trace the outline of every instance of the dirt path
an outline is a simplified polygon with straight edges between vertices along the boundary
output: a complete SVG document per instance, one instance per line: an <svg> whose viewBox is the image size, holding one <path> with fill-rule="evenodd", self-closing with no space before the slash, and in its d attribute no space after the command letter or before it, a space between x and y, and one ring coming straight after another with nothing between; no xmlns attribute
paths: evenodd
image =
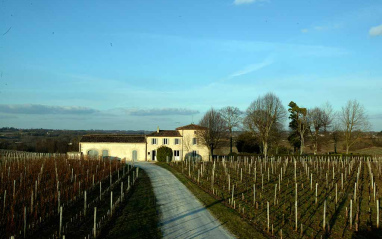
<svg viewBox="0 0 382 239"><path fill-rule="evenodd" d="M209 212L189 190L170 172L152 163L136 163L136 166L140 167L146 171L151 180L160 210L160 226L164 238L234 238L229 232L225 230L218 220L212 216Z"/></svg>

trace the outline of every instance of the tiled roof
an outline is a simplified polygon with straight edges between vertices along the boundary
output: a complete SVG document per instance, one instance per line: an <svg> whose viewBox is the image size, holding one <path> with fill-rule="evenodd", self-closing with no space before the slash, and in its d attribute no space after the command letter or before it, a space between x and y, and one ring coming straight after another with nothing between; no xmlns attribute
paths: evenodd
<svg viewBox="0 0 382 239"><path fill-rule="evenodd" d="M198 125L192 124L190 124L188 125L176 128L176 130L205 130L208 128L204 127Z"/></svg>
<svg viewBox="0 0 382 239"><path fill-rule="evenodd" d="M176 130L159 130L159 132L156 131L151 133L146 136L150 137L181 137L180 133Z"/></svg>
<svg viewBox="0 0 382 239"><path fill-rule="evenodd" d="M144 135L84 135L81 140L80 142L109 142L128 143L146 143L146 140Z"/></svg>

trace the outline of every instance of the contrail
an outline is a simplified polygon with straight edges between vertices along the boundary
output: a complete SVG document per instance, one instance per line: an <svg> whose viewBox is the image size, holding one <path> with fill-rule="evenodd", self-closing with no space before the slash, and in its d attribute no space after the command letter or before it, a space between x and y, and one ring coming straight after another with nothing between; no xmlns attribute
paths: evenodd
<svg viewBox="0 0 382 239"><path fill-rule="evenodd" d="M3 36L7 34L11 29L13 27L10 27L3 35Z"/></svg>

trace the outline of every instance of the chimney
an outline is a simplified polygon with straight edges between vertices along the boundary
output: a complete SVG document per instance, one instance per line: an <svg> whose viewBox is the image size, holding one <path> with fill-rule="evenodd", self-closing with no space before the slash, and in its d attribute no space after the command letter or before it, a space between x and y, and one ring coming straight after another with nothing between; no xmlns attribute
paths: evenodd
<svg viewBox="0 0 382 239"><path fill-rule="evenodd" d="M158 125L157 128L157 133L159 133L159 129L160 130Z"/></svg>

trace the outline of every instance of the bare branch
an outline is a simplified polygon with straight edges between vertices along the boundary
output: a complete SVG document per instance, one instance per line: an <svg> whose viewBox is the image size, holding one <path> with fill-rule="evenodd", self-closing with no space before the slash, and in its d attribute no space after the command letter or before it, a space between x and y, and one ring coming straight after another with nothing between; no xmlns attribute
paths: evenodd
<svg viewBox="0 0 382 239"><path fill-rule="evenodd" d="M342 108L340 115L340 122L344 135L346 147L346 153L348 154L351 146L361 137L362 133L368 130L370 126L366 113L364 108L358 101L354 100L353 101L349 100L346 105L346 106Z"/></svg>
<svg viewBox="0 0 382 239"><path fill-rule="evenodd" d="M263 153L265 157L267 156L268 146L269 140L273 126L279 123L286 118L286 111L278 97L272 93L267 93L265 96L261 97L251 103L246 112L246 116L244 120L244 124L248 129L259 137L263 144Z"/></svg>

